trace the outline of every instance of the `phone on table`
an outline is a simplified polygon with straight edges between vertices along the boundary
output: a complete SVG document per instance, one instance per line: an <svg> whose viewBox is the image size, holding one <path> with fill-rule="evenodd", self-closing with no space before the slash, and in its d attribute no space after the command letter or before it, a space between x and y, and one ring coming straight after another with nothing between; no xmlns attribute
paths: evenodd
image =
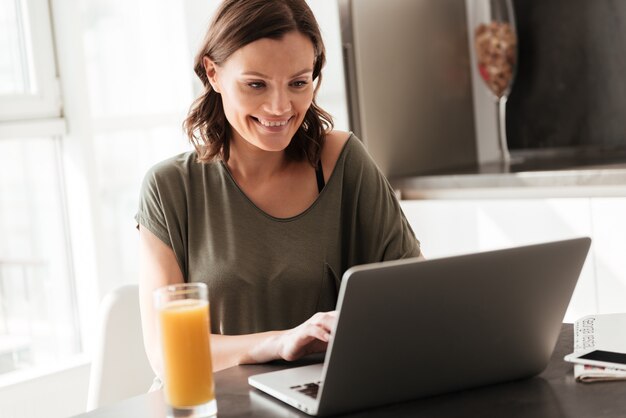
<svg viewBox="0 0 626 418"><path fill-rule="evenodd" d="M626 353L615 352L595 349L572 353L564 357L565 361L586 365L600 367L619 369L626 371Z"/></svg>

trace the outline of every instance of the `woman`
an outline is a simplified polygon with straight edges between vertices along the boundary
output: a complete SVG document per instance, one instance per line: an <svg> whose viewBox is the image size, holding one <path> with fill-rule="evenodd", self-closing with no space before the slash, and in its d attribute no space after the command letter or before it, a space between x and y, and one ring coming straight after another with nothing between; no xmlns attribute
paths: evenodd
<svg viewBox="0 0 626 418"><path fill-rule="evenodd" d="M314 103L326 57L318 25L304 0L225 0L217 12L195 62L195 71L205 86L204 94L193 104L184 126L196 150L159 163L146 174L136 219L140 227L140 285L142 317L146 350L155 372L160 375L161 367L157 349L152 291L165 284L202 281L209 286L213 366L217 370L237 364L296 359L305 354L325 351L336 315L334 310L342 272L353 265L420 255L419 244L402 213L390 187L357 138L351 134L332 130L332 118Z"/></svg>

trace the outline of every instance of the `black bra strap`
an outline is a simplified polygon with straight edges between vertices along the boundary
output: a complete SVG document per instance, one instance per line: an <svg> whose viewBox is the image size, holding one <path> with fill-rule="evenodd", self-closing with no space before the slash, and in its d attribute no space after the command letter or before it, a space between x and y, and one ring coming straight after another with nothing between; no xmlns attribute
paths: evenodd
<svg viewBox="0 0 626 418"><path fill-rule="evenodd" d="M316 176L318 188L318 191L320 194L325 185L324 176L322 167L321 160L318 162L318 166L316 169Z"/></svg>

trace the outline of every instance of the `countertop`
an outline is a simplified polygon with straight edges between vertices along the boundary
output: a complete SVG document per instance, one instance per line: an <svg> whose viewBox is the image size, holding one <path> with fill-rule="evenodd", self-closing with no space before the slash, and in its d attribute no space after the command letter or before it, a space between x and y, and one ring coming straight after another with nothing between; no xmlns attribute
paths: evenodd
<svg viewBox="0 0 626 418"><path fill-rule="evenodd" d="M413 176L390 178L391 185L400 195L402 199L439 199L522 198L599 197L626 197L626 159L617 155L614 159L582 159L578 157L525 160L514 156L511 163L497 162L434 172L424 173Z"/></svg>

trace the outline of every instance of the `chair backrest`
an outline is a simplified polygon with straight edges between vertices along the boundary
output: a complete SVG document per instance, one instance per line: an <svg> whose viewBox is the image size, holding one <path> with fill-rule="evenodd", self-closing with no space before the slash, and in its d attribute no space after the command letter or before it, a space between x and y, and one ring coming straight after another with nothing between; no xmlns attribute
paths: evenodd
<svg viewBox="0 0 626 418"><path fill-rule="evenodd" d="M137 285L126 285L116 289L106 295L100 305L98 332L91 368L87 404L88 411L114 402L147 392L151 385L154 375L144 350L139 303L139 293Z"/></svg>

